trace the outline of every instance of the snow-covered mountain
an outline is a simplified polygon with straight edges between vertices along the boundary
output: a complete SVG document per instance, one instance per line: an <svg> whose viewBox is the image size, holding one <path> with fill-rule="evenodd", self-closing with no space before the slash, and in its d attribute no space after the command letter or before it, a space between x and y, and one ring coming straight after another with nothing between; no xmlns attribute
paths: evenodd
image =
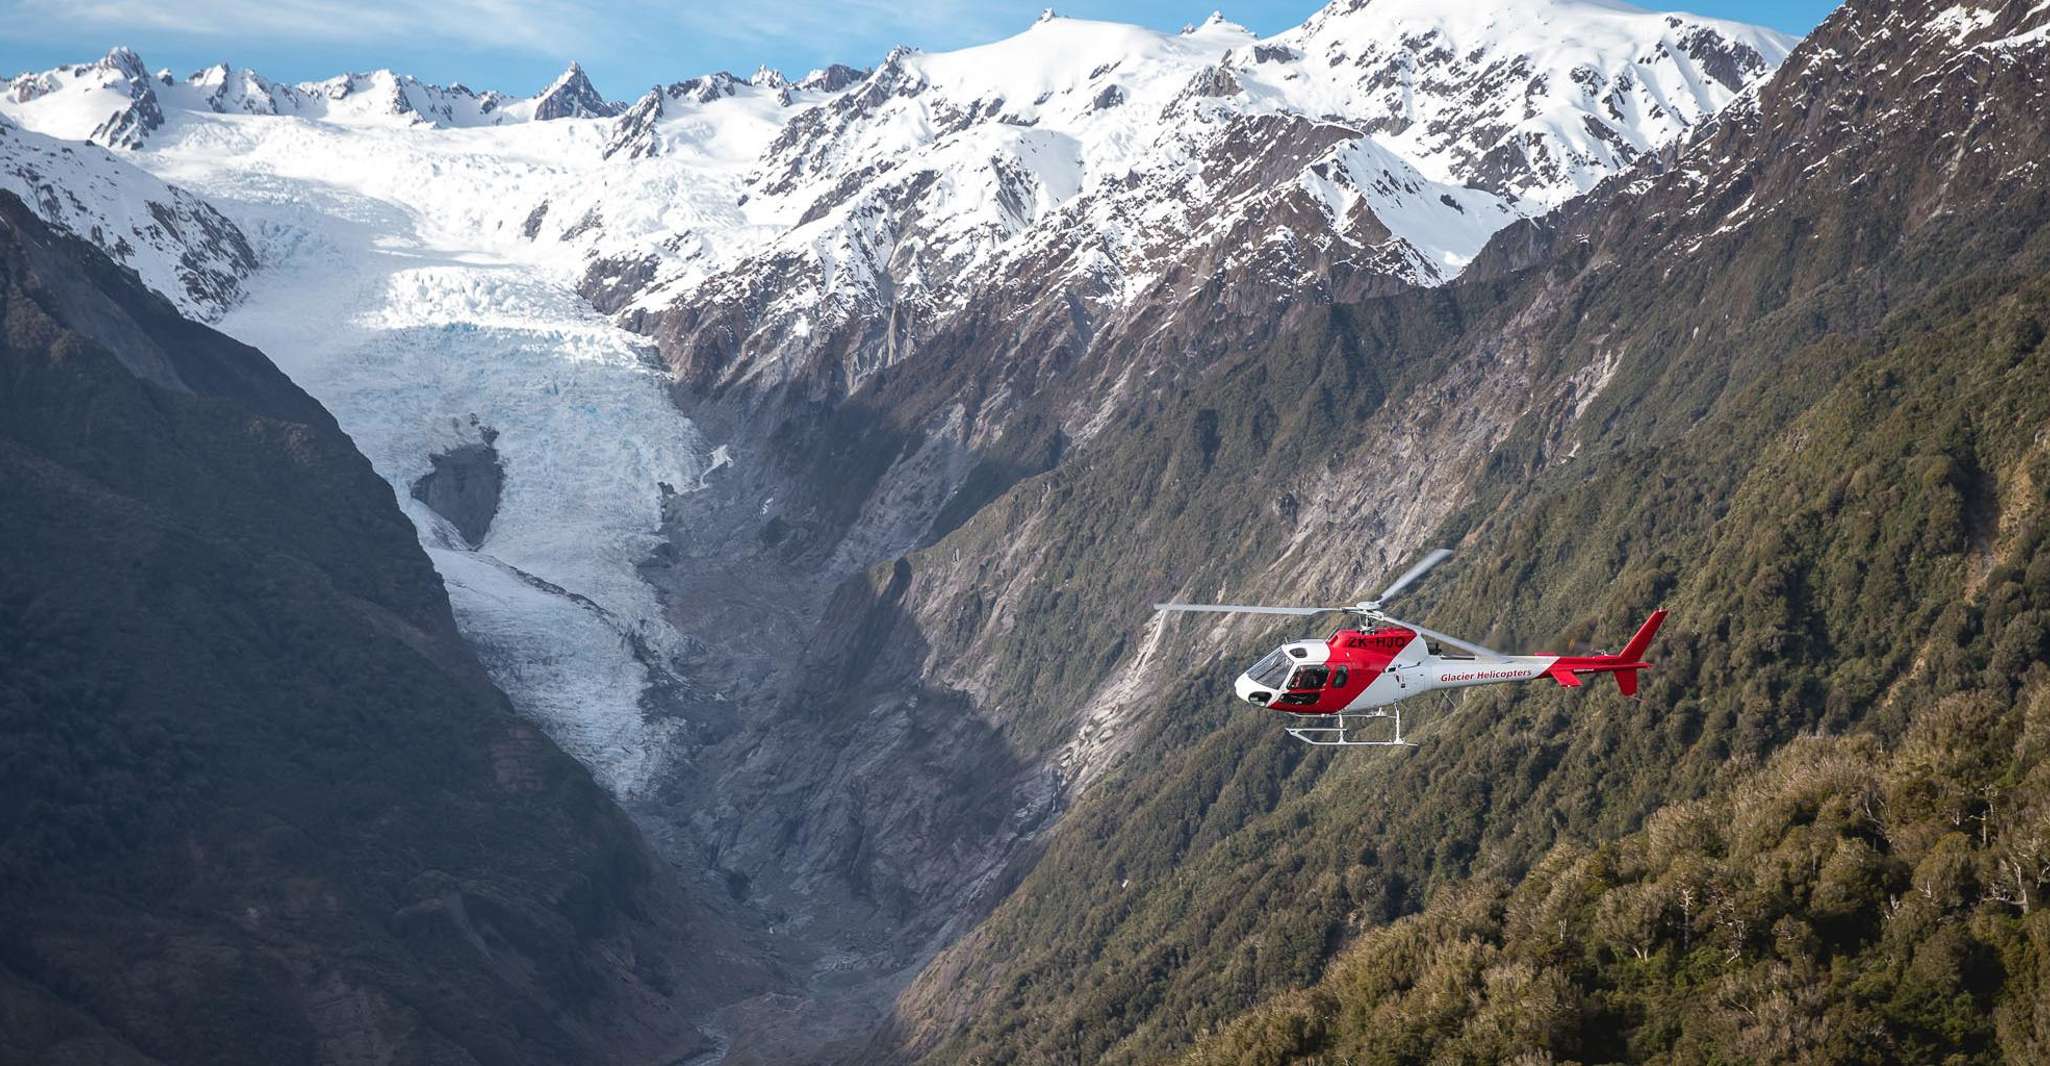
<svg viewBox="0 0 2050 1066"><path fill-rule="evenodd" d="M599 258L586 291L662 341L670 360L700 382L791 379L821 358L835 359L842 388L908 353L991 285L1027 274L1054 300L1076 299L1098 320L1144 299L1179 299L1203 277L1172 279L1176 268L1209 255L1209 274L1247 266L1301 291L1317 291L1336 262L1411 284L1448 281L1502 225L1557 205L1695 126L1776 67L1792 42L1766 29L1579 0L1506 0L1450 12L1416 0L1335 3L1298 28L1264 41L1219 16L1177 34L1051 15L1006 41L946 54L896 50L861 82L799 111L772 116L781 127L742 179L740 216L777 231L765 246L752 225L724 232L712 217L644 237L614 223L620 196L589 196L537 229L538 238L585 239ZM674 106L643 99L613 149L645 159L663 155L664 133L695 143L721 122L701 95Z"/></svg>
<svg viewBox="0 0 2050 1066"><path fill-rule="evenodd" d="M88 238L118 261L135 269L145 284L171 299L187 317L210 322L241 298L244 280L257 266L256 255L243 232L210 203L95 145L70 143L25 129L0 116L0 187L17 193L44 220Z"/></svg>
<svg viewBox="0 0 2050 1066"><path fill-rule="evenodd" d="M148 152L169 121L185 134L206 126L209 116L301 119L334 130L483 127L540 122L561 118L610 119L622 109L599 95L579 65L572 63L556 81L529 99L434 85L385 70L296 85L277 83L252 70L219 63L180 80L167 71L150 74L135 51L117 47L96 61L13 77L0 96L0 182L17 192L45 219L93 241L196 319L214 321L241 297L244 278L259 265L249 237L204 199L154 175L163 161ZM342 157L358 157L355 151L333 140ZM308 160L316 166L333 166L333 160Z"/></svg>
<svg viewBox="0 0 2050 1066"><path fill-rule="evenodd" d="M405 129L419 133L403 155L435 162L433 182L477 195L449 225L528 239L553 269L581 272L584 294L632 328L657 336L669 361L700 385L722 380L789 381L824 370L842 392L922 344L989 286L1022 276L1099 322L1142 300L1183 299L1210 274L1245 268L1314 295L1340 270L1424 285L1448 281L1502 225L1552 207L1688 131L1774 68L1791 41L1766 29L1591 0L1508 0L1451 8L1418 0L1339 0L1294 29L1264 40L1218 16L1176 34L1052 14L1005 41L943 54L898 48L871 71L833 66L793 82L772 70L744 79L720 72L650 89L629 106L607 102L577 64L532 98L438 86L386 70L290 86L224 63L179 79L118 48L97 62L14 78L0 110L30 130L134 151L195 138L213 115L285 118L348 130ZM562 119L549 134L460 139L459 130L522 126ZM354 157L368 142L328 136L337 154ZM433 189L408 195L437 222ZM393 168L394 185L427 177Z"/></svg>
<svg viewBox="0 0 2050 1066"><path fill-rule="evenodd" d="M129 149L140 148L148 136L163 124L164 116L156 94L157 84L133 50L116 47L98 61L18 76L11 81L5 96L6 110L31 127L55 136Z"/></svg>
<svg viewBox="0 0 2050 1066"><path fill-rule="evenodd" d="M164 124L167 113L292 116L351 125L392 125L437 128L489 126L567 118L611 118L623 108L600 96L579 64L572 62L555 81L530 98L511 97L494 91L478 92L460 84L439 86L388 70L344 74L321 81L289 84L274 81L253 70L220 63L178 79L169 70L148 74L141 58L129 48L116 48L96 62L16 76L9 84L0 108L31 128L55 136L125 149L141 149Z"/></svg>

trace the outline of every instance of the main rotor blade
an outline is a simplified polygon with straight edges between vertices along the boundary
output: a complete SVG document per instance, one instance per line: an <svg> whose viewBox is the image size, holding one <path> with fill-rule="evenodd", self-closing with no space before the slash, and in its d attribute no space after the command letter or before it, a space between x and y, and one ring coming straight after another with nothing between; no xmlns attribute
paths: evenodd
<svg viewBox="0 0 2050 1066"><path fill-rule="evenodd" d="M1281 607L1246 605L1158 603L1154 605L1155 611L1175 611L1264 614L1302 616L1316 615L1344 609L1325 607Z"/></svg>
<svg viewBox="0 0 2050 1066"><path fill-rule="evenodd" d="M1384 603L1413 583L1453 553L1448 549L1439 548L1430 552L1421 560L1397 578L1376 598L1375 602Z"/></svg>
<svg viewBox="0 0 2050 1066"><path fill-rule="evenodd" d="M1407 628L1441 643L1464 650L1478 657L1496 659L1507 659L1509 656L1483 646L1455 638L1412 622L1382 615L1380 621Z"/></svg>

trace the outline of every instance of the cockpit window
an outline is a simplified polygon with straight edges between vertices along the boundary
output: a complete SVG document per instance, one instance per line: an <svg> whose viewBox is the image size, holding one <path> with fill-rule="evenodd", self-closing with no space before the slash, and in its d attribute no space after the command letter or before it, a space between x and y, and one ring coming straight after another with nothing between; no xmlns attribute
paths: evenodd
<svg viewBox="0 0 2050 1066"><path fill-rule="evenodd" d="M1288 685L1291 690L1308 689L1320 689L1325 686L1328 675L1327 669L1323 666L1305 666L1298 669Z"/></svg>
<svg viewBox="0 0 2050 1066"><path fill-rule="evenodd" d="M1258 684L1272 688L1280 688L1292 665L1283 649L1278 648L1257 663L1248 671L1248 675Z"/></svg>

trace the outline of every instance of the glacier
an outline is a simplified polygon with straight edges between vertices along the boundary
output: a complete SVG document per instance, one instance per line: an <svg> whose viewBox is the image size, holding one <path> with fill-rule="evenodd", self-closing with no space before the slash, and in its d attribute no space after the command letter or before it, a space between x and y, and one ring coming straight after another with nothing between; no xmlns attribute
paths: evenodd
<svg viewBox="0 0 2050 1066"><path fill-rule="evenodd" d="M501 689L623 799L639 793L668 758L684 723L646 713L641 700L652 670L675 670L681 643L636 568L659 543L663 487L684 492L709 468L711 449L666 395L667 377L644 341L593 311L559 273L518 255L520 244L484 240L467 208L489 195L476 186L419 179L460 169L465 156L428 147L357 154L332 127L296 119L261 121L222 115L177 123L147 159L159 173L206 194L250 236L264 267L247 284L248 296L216 325L264 352L332 411L393 489L448 587L458 621ZM435 453L472 441L487 427L506 468L505 491L489 534L474 552L408 490Z"/></svg>

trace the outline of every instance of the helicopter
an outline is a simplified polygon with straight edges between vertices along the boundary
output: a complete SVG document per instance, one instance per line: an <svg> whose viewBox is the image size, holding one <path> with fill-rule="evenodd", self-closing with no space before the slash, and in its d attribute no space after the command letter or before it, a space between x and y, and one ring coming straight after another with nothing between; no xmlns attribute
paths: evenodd
<svg viewBox="0 0 2050 1066"><path fill-rule="evenodd" d="M1565 687L1582 687L1582 674L1611 673L1624 697L1636 697L1639 671L1653 667L1643 657L1666 615L1665 608L1654 610L1619 653L1579 656L1506 654L1388 615L1382 606L1452 555L1449 549L1432 550L1373 599L1339 607L1156 603L1157 612L1205 612L1305 616L1342 612L1349 620L1324 640L1305 639L1282 644L1240 675L1233 686L1239 699L1291 717L1286 733L1315 746L1416 746L1403 737L1400 701L1435 691L1548 678ZM1393 738L1369 739L1372 722L1393 719Z"/></svg>

